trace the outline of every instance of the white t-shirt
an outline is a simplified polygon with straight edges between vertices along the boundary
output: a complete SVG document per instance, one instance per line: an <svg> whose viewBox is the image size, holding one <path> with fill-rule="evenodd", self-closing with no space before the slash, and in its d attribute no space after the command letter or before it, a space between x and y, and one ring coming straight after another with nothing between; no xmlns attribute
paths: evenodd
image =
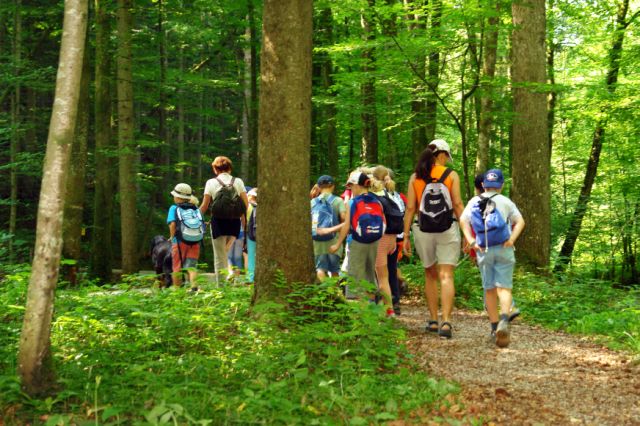
<svg viewBox="0 0 640 426"><path fill-rule="evenodd" d="M222 186L218 180L219 179L226 185L230 184L233 178L230 174L226 173L221 173L215 178L209 179L206 183L205 187L204 194L209 194L213 200L216 193L220 190ZM234 183L234 187L239 195L247 191L241 178L235 177Z"/></svg>
<svg viewBox="0 0 640 426"><path fill-rule="evenodd" d="M493 197L491 200L495 203L496 207L504 219L512 224L518 218L522 217L522 216L516 205L507 197L494 191L487 191L482 194L483 198ZM480 196L474 196L467 204L462 214L461 219L465 219L466 221L471 222L471 217L472 207L480 200Z"/></svg>

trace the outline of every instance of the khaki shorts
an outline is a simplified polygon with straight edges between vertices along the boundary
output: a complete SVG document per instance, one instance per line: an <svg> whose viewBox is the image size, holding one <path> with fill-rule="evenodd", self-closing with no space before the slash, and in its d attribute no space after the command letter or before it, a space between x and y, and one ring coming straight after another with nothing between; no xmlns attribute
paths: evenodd
<svg viewBox="0 0 640 426"><path fill-rule="evenodd" d="M458 222L454 221L452 225L447 231L440 233L428 233L422 232L417 224L413 224L412 227L414 238L415 251L422 261L423 267L428 268L436 264L457 265L460 256L461 246L461 240Z"/></svg>

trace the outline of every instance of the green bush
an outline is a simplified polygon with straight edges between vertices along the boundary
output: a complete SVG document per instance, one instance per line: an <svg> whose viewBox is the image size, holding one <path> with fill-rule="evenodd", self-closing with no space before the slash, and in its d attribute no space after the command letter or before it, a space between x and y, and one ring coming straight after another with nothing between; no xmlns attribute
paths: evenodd
<svg viewBox="0 0 640 426"><path fill-rule="evenodd" d="M145 291L121 284L115 289L96 287L58 291L52 334L53 353L61 391L56 396L42 400L29 399L20 392L15 372L15 363L26 281L22 275L11 275L4 280L0 297L1 326L0 415L14 407L14 423L36 422L46 414L50 425L95 420L105 424L219 424L241 423L312 424L374 424L406 416L418 409L425 410L457 390L454 386L431 378L414 366L403 344L404 330L385 317L381 307L365 303L346 302L340 296L334 283L295 287L289 299L292 309L273 304L250 308L251 289L247 287L209 288L194 296L184 291Z"/></svg>

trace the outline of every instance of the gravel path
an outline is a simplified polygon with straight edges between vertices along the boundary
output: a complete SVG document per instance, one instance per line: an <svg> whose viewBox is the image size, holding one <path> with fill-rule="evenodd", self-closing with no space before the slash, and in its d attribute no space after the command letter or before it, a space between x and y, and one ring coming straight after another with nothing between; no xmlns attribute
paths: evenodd
<svg viewBox="0 0 640 426"><path fill-rule="evenodd" d="M464 416L479 417L489 424L577 424L600 425L640 425L640 363L623 353L612 351L583 338L532 326L516 320L511 329L511 343L508 348L499 349L487 340L489 325L485 314L458 310L453 318L454 330L453 340L445 340L424 331L427 307L415 305L402 305L402 314L399 319L409 331L408 347L420 364L436 376L459 383L462 390L459 404L453 403L436 413L460 418Z"/></svg>

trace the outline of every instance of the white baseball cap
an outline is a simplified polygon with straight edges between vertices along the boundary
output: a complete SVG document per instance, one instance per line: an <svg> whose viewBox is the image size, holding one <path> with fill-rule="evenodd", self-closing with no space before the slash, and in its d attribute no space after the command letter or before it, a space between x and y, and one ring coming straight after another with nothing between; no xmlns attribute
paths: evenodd
<svg viewBox="0 0 640 426"><path fill-rule="evenodd" d="M441 139L435 139L429 143L429 146L432 150L446 152L452 163L453 161L452 156L450 150L450 148L448 144L445 140Z"/></svg>

